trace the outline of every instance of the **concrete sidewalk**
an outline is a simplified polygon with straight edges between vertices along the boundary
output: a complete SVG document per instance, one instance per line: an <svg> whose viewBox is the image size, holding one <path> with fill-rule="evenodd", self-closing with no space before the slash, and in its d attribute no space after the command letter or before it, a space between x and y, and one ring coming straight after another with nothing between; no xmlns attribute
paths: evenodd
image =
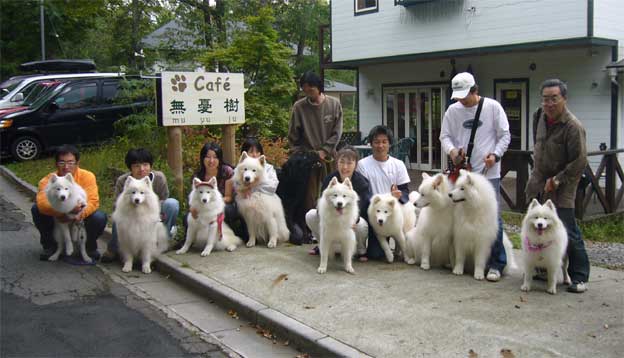
<svg viewBox="0 0 624 358"><path fill-rule="evenodd" d="M234 252L214 252L206 258L199 257L200 250L193 250L184 255L167 254L158 259L157 266L160 271L192 288L210 300L256 324L269 329L315 357L343 356L360 357L619 357L624 350L624 272L592 267L588 292L579 295L565 292L565 286L559 285L557 296L546 294L544 282L534 282L533 292L525 293L520 291L522 276L518 270L497 283L477 282L469 274L459 278L443 268L426 272L403 263L354 262L355 275L344 273L340 259L330 260L327 273L323 276L316 273L319 257L306 254L311 245L297 246L283 244L274 250L259 246L250 249L243 247ZM12 177L16 184L28 191L34 188ZM516 250L516 260L520 263L520 253ZM3 175L12 175L2 167Z"/></svg>
<svg viewBox="0 0 624 358"><path fill-rule="evenodd" d="M160 267L188 280L207 278L203 285L217 287L218 295L231 295L230 306L244 310L243 314L262 316L280 315L340 344L345 355L384 357L467 357L471 351L482 357L500 357L502 350L508 350L516 357L619 357L624 349L624 272L592 267L590 290L583 294L569 294L561 284L555 296L546 294L544 282L534 282L533 292L520 292L522 274L516 270L497 283L475 281L469 274L459 278L443 268L426 271L401 263L388 264L381 262L354 263L356 275L350 275L343 271L340 259L330 260L327 275L316 274L319 258L306 254L311 245L297 247L286 244L272 250L262 246L249 249L243 247L232 253L216 252L205 258L200 257L198 250L182 255L168 254L161 259Z"/></svg>

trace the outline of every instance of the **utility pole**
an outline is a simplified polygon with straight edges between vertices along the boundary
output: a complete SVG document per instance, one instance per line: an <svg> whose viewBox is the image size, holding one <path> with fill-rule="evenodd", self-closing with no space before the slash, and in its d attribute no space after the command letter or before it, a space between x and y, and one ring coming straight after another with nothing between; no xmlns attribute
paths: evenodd
<svg viewBox="0 0 624 358"><path fill-rule="evenodd" d="M41 40L41 61L45 60L45 35L44 14L44 0L40 0L40 20Z"/></svg>

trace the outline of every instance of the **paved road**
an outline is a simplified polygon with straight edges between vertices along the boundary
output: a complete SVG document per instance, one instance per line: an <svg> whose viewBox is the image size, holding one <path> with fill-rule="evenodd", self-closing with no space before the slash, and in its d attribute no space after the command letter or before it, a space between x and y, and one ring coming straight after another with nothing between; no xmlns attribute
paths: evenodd
<svg viewBox="0 0 624 358"><path fill-rule="evenodd" d="M174 320L167 318L164 313L111 279L95 266L75 266L62 262L53 263L38 261L40 249L37 232L30 220L12 201L16 200L8 190L1 190L0 195L0 248L1 326L0 357L39 357L43 356L78 357L126 357L225 357L229 356L217 345L206 342Z"/></svg>

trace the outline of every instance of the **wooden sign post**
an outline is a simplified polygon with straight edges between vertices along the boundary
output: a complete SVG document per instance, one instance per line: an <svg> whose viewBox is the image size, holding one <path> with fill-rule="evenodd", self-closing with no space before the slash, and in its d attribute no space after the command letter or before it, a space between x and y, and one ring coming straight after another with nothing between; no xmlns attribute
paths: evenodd
<svg viewBox="0 0 624 358"><path fill-rule="evenodd" d="M222 147L225 161L233 164L236 156L235 149L235 130L237 125L245 122L244 92L244 78L242 73L175 72L163 72L161 77L160 86L157 90L158 96L157 111L159 118L159 123L168 127L168 162L174 174L176 187L179 200L184 200L183 185L182 138L181 126L196 125L223 125Z"/></svg>

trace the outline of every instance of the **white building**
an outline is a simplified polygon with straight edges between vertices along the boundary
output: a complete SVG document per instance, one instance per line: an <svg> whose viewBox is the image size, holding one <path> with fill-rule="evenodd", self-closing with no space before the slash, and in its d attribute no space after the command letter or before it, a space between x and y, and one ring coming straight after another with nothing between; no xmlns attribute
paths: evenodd
<svg viewBox="0 0 624 358"><path fill-rule="evenodd" d="M495 98L502 103L508 115L512 134L510 149L530 150L532 146L531 114L541 105L539 86L544 79L559 78L568 83L568 107L586 126L588 151L596 151L603 142L608 147L624 148L624 123L622 115L624 86L622 66L608 70L607 66L624 58L624 2L619 0L331 0L331 59L325 68L352 68L358 70L359 130L365 134L374 126L382 123L392 127L397 137L412 137L417 140L410 157L413 169L436 170L443 168L446 162L438 139L442 118L449 101L449 83L454 73L470 70L475 76L482 95Z"/></svg>

